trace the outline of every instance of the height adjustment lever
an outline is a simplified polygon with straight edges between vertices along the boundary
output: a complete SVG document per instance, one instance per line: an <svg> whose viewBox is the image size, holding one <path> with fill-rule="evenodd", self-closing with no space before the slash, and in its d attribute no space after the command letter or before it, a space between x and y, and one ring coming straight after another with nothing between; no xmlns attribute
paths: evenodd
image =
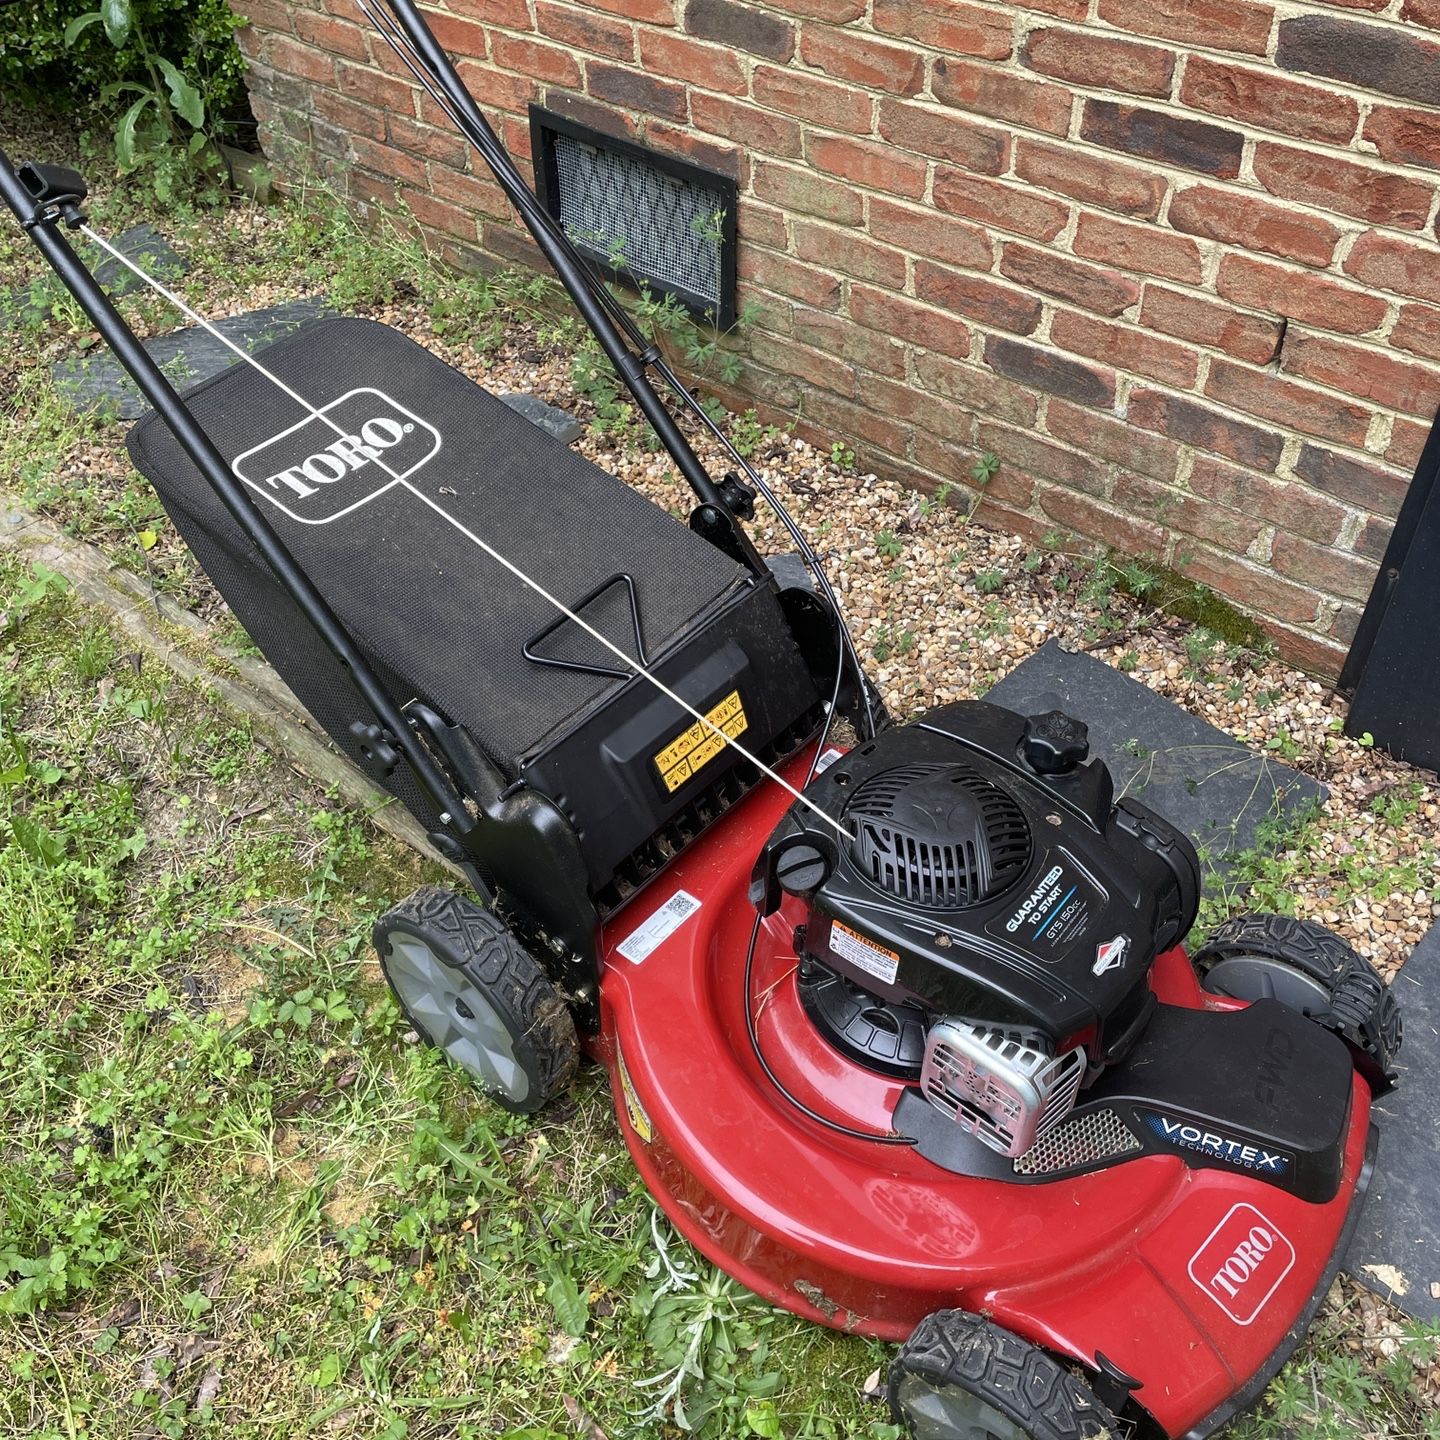
<svg viewBox="0 0 1440 1440"><path fill-rule="evenodd" d="M86 182L78 172L67 167L24 161L15 172L28 197L34 202L35 209L31 217L23 222L27 229L58 217L72 230L83 224L85 219L79 208L88 193Z"/></svg>

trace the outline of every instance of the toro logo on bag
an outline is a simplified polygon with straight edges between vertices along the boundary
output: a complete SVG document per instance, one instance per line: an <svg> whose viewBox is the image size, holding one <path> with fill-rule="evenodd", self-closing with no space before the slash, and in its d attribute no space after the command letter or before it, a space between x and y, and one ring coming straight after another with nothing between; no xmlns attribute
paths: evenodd
<svg viewBox="0 0 1440 1440"><path fill-rule="evenodd" d="M1193 1281L1237 1324L1246 1327L1254 1321L1296 1262L1294 1248L1276 1226L1250 1204L1235 1204L1191 1259L1188 1270Z"/></svg>
<svg viewBox="0 0 1440 1440"><path fill-rule="evenodd" d="M237 456L232 465L235 475L289 517L304 524L326 523L352 512L417 471L441 450L440 432L381 391L361 387L322 407L318 412Z"/></svg>

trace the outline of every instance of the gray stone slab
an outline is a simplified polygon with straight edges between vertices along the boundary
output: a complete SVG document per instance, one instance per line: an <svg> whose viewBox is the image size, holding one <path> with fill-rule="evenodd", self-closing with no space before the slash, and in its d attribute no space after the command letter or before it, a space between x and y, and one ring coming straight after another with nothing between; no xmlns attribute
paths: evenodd
<svg viewBox="0 0 1440 1440"><path fill-rule="evenodd" d="M78 409L101 409L122 419L137 419L149 408L123 368L108 352L88 357L68 357L51 367L54 381ZM234 352L197 325L145 341L145 347L178 389L184 390L238 363ZM306 324L333 312L321 301L302 299L223 319L214 328L250 354Z"/></svg>
<svg viewBox="0 0 1440 1440"><path fill-rule="evenodd" d="M1187 832L1199 848L1209 874L1224 873L1232 857L1254 845L1258 827L1269 818L1295 817L1327 795L1326 787L1240 742L1093 656L1068 652L1051 640L996 685L985 698L1025 714L1057 705L1088 724L1093 753L1106 761L1116 781L1117 794L1135 796Z"/></svg>
<svg viewBox="0 0 1440 1440"><path fill-rule="evenodd" d="M584 433L584 426L569 412L549 404L538 397L527 393L507 393L497 396L509 407L565 444L571 444Z"/></svg>
<svg viewBox="0 0 1440 1440"><path fill-rule="evenodd" d="M1440 1320L1440 1123L1435 1100L1440 1093L1440 930L1432 930L1418 945L1393 984L1405 1024L1404 1042L1397 1064L1400 1074L1397 1090L1375 1102L1374 1112L1380 1132L1379 1150L1370 1194L1344 1265L1353 1277L1419 1320Z"/></svg>

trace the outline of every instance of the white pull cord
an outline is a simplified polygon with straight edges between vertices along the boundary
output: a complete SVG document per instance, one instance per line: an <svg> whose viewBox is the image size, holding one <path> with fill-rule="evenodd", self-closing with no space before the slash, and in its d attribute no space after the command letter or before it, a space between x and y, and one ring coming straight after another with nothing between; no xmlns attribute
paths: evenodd
<svg viewBox="0 0 1440 1440"><path fill-rule="evenodd" d="M618 658L631 672L643 678L683 710L846 839L854 840L852 833L643 666L506 557L378 458L374 462L398 483L574 624ZM79 228L94 244L132 271L138 278L317 419L342 437L346 433L340 425L277 377L250 354L238 346L170 289L99 235L87 224Z"/></svg>

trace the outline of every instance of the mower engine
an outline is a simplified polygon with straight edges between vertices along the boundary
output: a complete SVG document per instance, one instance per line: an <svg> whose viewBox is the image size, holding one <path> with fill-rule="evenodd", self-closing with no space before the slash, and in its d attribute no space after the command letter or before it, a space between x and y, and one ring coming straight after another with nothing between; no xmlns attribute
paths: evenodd
<svg viewBox="0 0 1440 1440"><path fill-rule="evenodd" d="M806 791L806 798L849 833L848 840L797 801L767 842L756 868L751 897L767 915L793 896L801 999L821 1035L847 1056L882 1073L918 1083L927 1100L995 1151L1018 1157L1072 1110L1083 1087L1127 1055L1156 1005L1147 977L1155 956L1182 939L1194 921L1200 889L1199 860L1185 835L1132 798L1115 803L1113 778L1102 762L1089 759L1086 727L1058 711L1027 717L984 702L959 702L882 735L835 761Z"/></svg>

